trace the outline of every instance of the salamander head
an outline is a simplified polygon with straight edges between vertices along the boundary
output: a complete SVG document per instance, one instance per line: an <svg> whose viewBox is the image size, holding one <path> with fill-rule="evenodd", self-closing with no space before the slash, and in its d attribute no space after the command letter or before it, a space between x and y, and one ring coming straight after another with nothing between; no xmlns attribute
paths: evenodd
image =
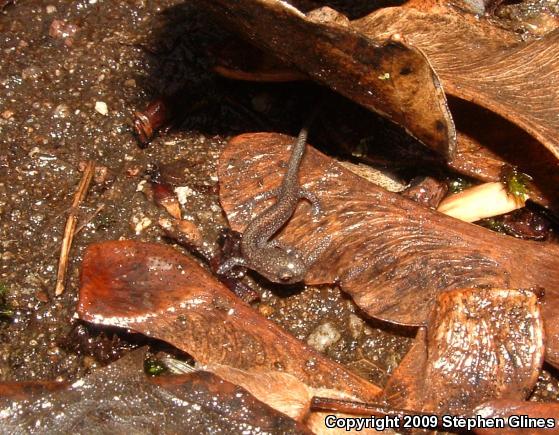
<svg viewBox="0 0 559 435"><path fill-rule="evenodd" d="M304 277L306 271L306 267L302 260L293 256L292 258L287 259L287 262L282 264L278 264L277 277L280 283L294 283L302 281Z"/></svg>
<svg viewBox="0 0 559 435"><path fill-rule="evenodd" d="M306 265L300 257L292 252L287 252L281 249L275 248L263 252L258 267L254 267L255 270L272 282L283 284L291 284L303 281L304 276L306 272Z"/></svg>

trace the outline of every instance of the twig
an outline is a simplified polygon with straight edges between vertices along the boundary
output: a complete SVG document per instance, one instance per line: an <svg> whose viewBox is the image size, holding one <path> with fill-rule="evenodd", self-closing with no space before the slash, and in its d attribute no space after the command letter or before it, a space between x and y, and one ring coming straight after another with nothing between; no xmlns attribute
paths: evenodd
<svg viewBox="0 0 559 435"><path fill-rule="evenodd" d="M82 229L86 226L104 209L105 205L106 204L100 204L93 213L90 214L81 225L76 228L74 232L74 235L78 234Z"/></svg>
<svg viewBox="0 0 559 435"><path fill-rule="evenodd" d="M95 162L90 159L86 167L73 199L72 206L66 223L59 261L55 291L55 295L58 296L64 292L64 285L68 264L69 253L72 243L77 222L77 211L78 207L85 197L91 183L94 174L95 166Z"/></svg>

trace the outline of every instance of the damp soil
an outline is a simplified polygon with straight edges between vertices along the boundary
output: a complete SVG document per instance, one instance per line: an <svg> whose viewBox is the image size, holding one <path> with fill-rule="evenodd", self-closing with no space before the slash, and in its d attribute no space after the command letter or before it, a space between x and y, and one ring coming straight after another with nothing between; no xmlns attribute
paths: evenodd
<svg viewBox="0 0 559 435"><path fill-rule="evenodd" d="M171 244L156 223L163 214L146 195L147 179L159 168L178 162L189 162L182 171L183 216L200 227L208 249L213 249L218 233L227 225L217 197L216 162L228 138L243 132L267 130L296 133L317 90L306 84L265 85L227 81L212 74L205 54L223 30L192 3L175 0L104 0L56 1L20 0L0 3L0 142L0 285L6 289L5 302L12 312L0 319L0 381L49 380L72 381L146 343L157 349L158 344L120 331L102 329L79 323L74 317L79 287L80 264L86 246L103 240L128 239ZM366 319L353 303L336 288L326 287L283 291L255 279L254 286L262 292L262 301L254 307L298 338L320 348L328 356L382 386L410 347L414 331L388 327ZM159 134L146 148L140 147L132 125L135 110L143 110L154 97L180 93L187 114L170 131ZM98 168L88 195L78 210L78 231L74 239L64 294L54 297L57 265L65 223L85 163L94 159ZM544 371L537 389L538 398L555 398L559 389L555 376Z"/></svg>

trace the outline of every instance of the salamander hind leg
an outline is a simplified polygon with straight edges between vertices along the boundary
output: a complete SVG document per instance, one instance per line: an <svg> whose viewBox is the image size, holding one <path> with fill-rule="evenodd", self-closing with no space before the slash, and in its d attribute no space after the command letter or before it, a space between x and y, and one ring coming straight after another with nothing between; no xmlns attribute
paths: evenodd
<svg viewBox="0 0 559 435"><path fill-rule="evenodd" d="M320 202L315 194L308 190L303 188L301 188L298 193L299 197L307 200L311 203L312 209L312 213L313 217L317 217L320 216L321 212Z"/></svg>

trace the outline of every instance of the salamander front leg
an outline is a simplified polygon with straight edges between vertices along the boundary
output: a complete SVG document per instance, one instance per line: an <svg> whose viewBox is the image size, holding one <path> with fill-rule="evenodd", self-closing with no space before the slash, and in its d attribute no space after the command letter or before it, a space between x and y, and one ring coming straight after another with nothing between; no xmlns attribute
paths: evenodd
<svg viewBox="0 0 559 435"><path fill-rule="evenodd" d="M231 257L221 264L218 268L216 272L219 275L224 275L231 271L233 268L238 266L241 267L247 267L247 263L245 259L241 257Z"/></svg>
<svg viewBox="0 0 559 435"><path fill-rule="evenodd" d="M280 189L281 188L276 188L269 190L257 195L253 198L251 202L258 202L265 201L278 196Z"/></svg>
<svg viewBox="0 0 559 435"><path fill-rule="evenodd" d="M298 193L298 196L307 200L311 203L312 209L312 213L313 217L318 217L321 213L321 211L320 202L315 194L308 190L303 188L301 188Z"/></svg>

